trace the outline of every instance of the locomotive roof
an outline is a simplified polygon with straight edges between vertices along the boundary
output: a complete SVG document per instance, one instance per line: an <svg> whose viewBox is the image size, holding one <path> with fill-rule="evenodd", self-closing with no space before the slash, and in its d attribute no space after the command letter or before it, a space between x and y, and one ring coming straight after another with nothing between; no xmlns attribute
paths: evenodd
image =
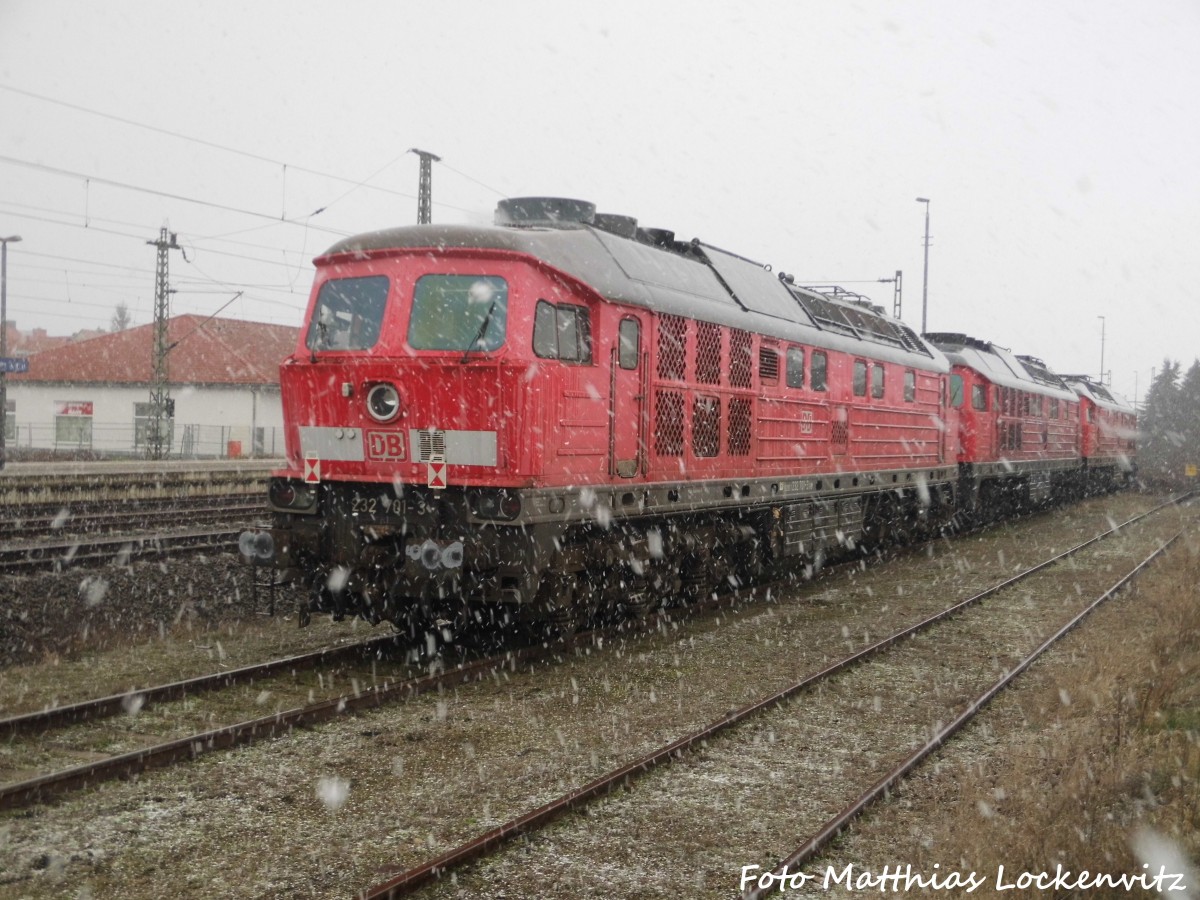
<svg viewBox="0 0 1200 900"><path fill-rule="evenodd" d="M1092 380L1086 376L1074 375L1063 376L1068 384L1078 394L1089 398L1098 406L1114 411L1131 414L1136 414L1134 407L1123 397L1113 392L1107 387Z"/></svg>
<svg viewBox="0 0 1200 900"><path fill-rule="evenodd" d="M888 360L912 367L944 372L950 369L942 353L902 324L863 307L811 291L787 285L763 265L697 241L667 249L582 224L571 227L508 227L457 225L423 225L399 227L353 236L335 244L315 261L320 266L343 254L423 249L446 250L497 249L530 255L594 288L603 297L668 314L709 321L790 341Z"/></svg>
<svg viewBox="0 0 1200 900"><path fill-rule="evenodd" d="M1005 348L963 334L947 333L933 333L923 336L947 356L952 365L961 365L978 372L993 384L1072 401L1076 401L1076 394L1062 379L1047 368L1041 361L1031 357L1018 357Z"/></svg>

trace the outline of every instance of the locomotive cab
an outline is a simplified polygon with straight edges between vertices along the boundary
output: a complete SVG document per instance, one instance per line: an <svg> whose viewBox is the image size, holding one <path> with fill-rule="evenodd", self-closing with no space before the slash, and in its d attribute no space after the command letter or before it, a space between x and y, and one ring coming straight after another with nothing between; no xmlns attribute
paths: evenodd
<svg viewBox="0 0 1200 900"><path fill-rule="evenodd" d="M537 573L555 552L566 503L551 496L554 486L584 486L614 477L632 480L644 474L641 399L643 315L603 307L590 289L514 250L478 229L415 227L337 245L316 261L318 270L302 340L281 369L288 468L275 474L269 499L278 518L271 561L289 577L310 580L316 609L361 614L372 620L404 618L406 608L425 621L458 616L464 578L474 595L512 607L529 601L537 590Z"/></svg>

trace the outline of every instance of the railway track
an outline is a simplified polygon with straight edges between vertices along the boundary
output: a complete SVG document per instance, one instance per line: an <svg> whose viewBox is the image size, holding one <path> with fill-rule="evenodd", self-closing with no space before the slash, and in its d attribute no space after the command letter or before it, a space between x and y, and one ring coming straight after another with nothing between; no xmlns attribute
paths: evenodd
<svg viewBox="0 0 1200 900"><path fill-rule="evenodd" d="M464 662L431 674L361 673L363 682L370 681L370 687L362 688L356 678L353 690L216 728L208 728L90 761L82 765L70 765L0 786L0 809L24 806L71 790L192 759L214 750L228 749L286 733L293 728L310 726L349 713L407 699L453 684L494 677L496 672L534 664L597 647L619 635L624 637L677 625L680 618L717 610L738 603L736 596L720 596L675 610L665 610L640 622L625 622L603 629L567 636L551 643L512 650ZM48 732L119 716L142 715L156 706L239 685L254 684L261 693L287 695L288 689L273 690L263 682L282 673L294 674L324 664L335 665L395 643L391 635L336 650L326 649L227 671L27 713L0 720L0 735L11 743L33 737L44 743ZM86 749L89 739L74 737L65 746L67 754L95 753ZM851 563L829 568L824 577L855 564ZM863 654L884 649L890 642L883 642ZM49 561L44 558L28 562L44 565ZM98 553L110 543L98 542ZM901 640L907 632L895 636L891 642Z"/></svg>
<svg viewBox="0 0 1200 900"><path fill-rule="evenodd" d="M0 484L0 508L28 507L42 505L63 506L81 504L147 502L169 502L188 497L221 497L225 496L264 497L270 468L278 464L278 460L246 461L236 466L216 466L185 462L154 462L142 460L111 463L28 465L9 465Z"/></svg>
<svg viewBox="0 0 1200 900"><path fill-rule="evenodd" d="M68 877L85 880L103 895L147 896L129 867L181 865L191 884L224 885L207 889L236 896L293 895L322 882L329 896L347 896L401 868L394 863L414 864L535 805L616 765L706 722L753 697L747 686L772 687L822 667L842 647L859 646L898 618L910 620L933 611L935 598L922 593L938 584L988 584L987 574L1033 556L1025 550L1047 541L1061 548L1080 541L1086 526L1116 507L1127 517L1146 504L1130 499L1067 513L1065 527L1032 521L959 541L935 542L888 563L808 585L799 595L789 586L761 586L755 600L730 596L710 605L719 611L683 625L685 610L673 610L641 629L566 648L541 648L549 665L525 656L477 677L485 683L446 682L423 700L399 704L310 733L302 727L286 742L243 753L219 754L200 767L185 766L125 785L63 795L60 802L7 813L18 826L0 864L20 876L47 846L69 855ZM297 837L318 822L335 825L338 871L305 863L308 843ZM338 812L313 798L313 784L328 774L351 786L349 807ZM594 868L606 870L641 856L641 850L615 851ZM228 818L247 803L264 812L250 823ZM140 731L151 703L138 714L121 720L126 731ZM731 806L707 816L714 824L741 821ZM675 815L669 810L644 833L656 836ZM736 884L736 866L729 862L721 872L722 885ZM85 863L94 853L114 863L100 872ZM769 867L785 855L779 844L772 859L745 859ZM592 804L589 823L596 823L609 804ZM195 848L185 861L173 856L180 844ZM532 834L528 852L535 852L545 839ZM476 875L470 870L458 873L469 886ZM675 895L698 894L684 885ZM489 886L472 895L495 895ZM615 888L604 896L629 895Z"/></svg>
<svg viewBox="0 0 1200 900"><path fill-rule="evenodd" d="M185 498L157 503L124 504L120 509L104 508L95 504L66 506L56 505L6 509L4 518L0 520L0 546L8 542L28 544L38 541L80 535L96 535L135 528L155 528L177 524L182 517L194 524L235 520L244 521L249 517L265 514L266 508L261 498L230 497L217 498Z"/></svg>
<svg viewBox="0 0 1200 900"><path fill-rule="evenodd" d="M381 682L359 689L360 680L379 682L378 664L396 644L393 634L334 648L326 648L226 671L7 717L0 720L0 736L7 744L4 768L8 776L28 765L48 766L82 754L103 756L91 748L125 740L129 725L137 724L137 747L82 764L73 764L0 785L0 810L21 807L71 790L197 757L205 752L233 747L324 720L404 691L414 694L452 679L454 673L444 673L441 679L400 678L393 682L385 673ZM209 728L164 740L150 739L156 725L145 722L154 711L160 711L159 723L205 720L213 715L198 704L200 696L241 686L253 687L259 697L320 692L328 696L295 709L276 712L217 728ZM333 691L335 679L353 686L349 693ZM233 711L262 704L256 700L232 705ZM404 672L404 664L394 664L394 672ZM191 708L172 708L179 703ZM121 718L115 727L107 724Z"/></svg>
<svg viewBox="0 0 1200 900"><path fill-rule="evenodd" d="M0 785L0 810L18 808L109 780L129 777L146 770L188 761L212 751L230 749L288 733L294 728L308 727L348 714L414 698L453 685L497 677L497 673L556 659L573 652L590 652L615 636L662 628L679 616L678 611L655 614L637 623L622 622L604 629L569 635L549 642L446 665L436 662L427 674L381 675L376 669L340 677L341 682L351 681L351 690L225 726L190 733L78 765L72 765ZM252 684L259 693L275 693L265 679L284 675L375 653L396 640L391 635L332 650L324 649L264 663L0 719L0 738L8 739L10 750L17 739L35 739L44 744L49 731L144 712L163 704L238 685ZM720 597L687 606L688 615L719 609L735 602L729 597ZM95 752L85 748L100 741L72 738L65 750L70 755Z"/></svg>
<svg viewBox="0 0 1200 900"><path fill-rule="evenodd" d="M249 496L241 492L140 497L131 489L127 496L76 498L63 498L50 502L22 502L4 506L4 516L0 521L0 572L61 571L67 567L113 563L123 565L135 559L180 552L235 549L239 534L251 521L267 512L261 496Z"/></svg>
<svg viewBox="0 0 1200 900"><path fill-rule="evenodd" d="M933 729L933 734L911 753L893 766L881 777L825 822L772 870L751 880L751 887L743 893L744 900L760 900L784 888L789 882L789 876L814 859L853 822L860 817L874 804L883 798L926 759L972 722L986 706L1032 665L1103 603L1113 597L1170 548L1183 535L1181 530L1159 547L1066 622L995 682L979 693L949 723Z"/></svg>
<svg viewBox="0 0 1200 900"><path fill-rule="evenodd" d="M360 896L371 898L401 896L453 873L457 875L459 890L465 884L469 892L493 893L505 890L518 893L529 885L513 888L522 876L514 872L550 870L553 864L543 865L530 857L536 854L537 838L533 844L527 843L519 861L500 856L502 849L518 835L531 835L560 820L568 813L594 806L598 798L604 797L657 769L681 759L692 759L691 769L718 757L726 764L716 763L718 781L741 781L740 777L726 774L734 770L758 773L758 779L767 781L766 797L761 783L757 785L758 795L749 808L758 809L771 804L773 788L777 792L780 788L771 784L773 774L781 769L795 770L789 757L799 755L805 758L803 775L797 776L799 783L817 785L822 792L829 772L849 768L857 777L848 779L851 783L866 782L876 797L945 740L985 703L1030 664L1035 655L1022 651L1019 660L999 659L995 646L988 646L986 627L983 646L977 638L967 653L973 653L977 669L980 654L991 663L983 668L985 672L994 666L1009 669L1007 676L978 695L967 696L956 684L948 688L951 712L938 714L944 720L952 720L952 726L942 727L936 720L909 722L899 727L903 734L890 745L900 762L887 765L882 778L876 771L882 764L867 766L848 764L849 757L831 759L831 749L842 737L834 724L829 724L822 734L808 739L815 747L796 747L794 741L777 741L778 737L791 734L792 724L777 722L780 716L786 717L789 701L801 695L814 704L823 703L822 696L829 695L836 701L840 690L835 686L852 678L863 678L860 673L874 666L879 669L893 667L889 678L895 677L895 670L907 654L920 653L937 656L944 651L943 644L931 644L927 635L951 633L977 615L993 615L992 611L998 606L1000 619L1016 620L1019 630L1032 627L1033 611L1026 617L1014 614L1013 606L1024 611L1032 584L1061 578L1064 569L1083 582L1104 578L1105 550L1102 542L1118 533L1130 541L1131 526L1147 519L1169 503L1149 512L1002 581L914 625L873 643L816 672L710 723L706 726L657 748L557 797L415 867L404 868L399 874L362 892ZM643 830L671 817L674 810L661 806L692 802L685 797L687 791L677 788L673 782L670 790L644 791L634 786L631 792L613 800L600 811L592 808L586 819L576 819L563 823L552 839L548 837L541 842L557 860L572 859L575 873L597 871L604 867L601 863L584 858L587 852L581 845L610 847L639 846L639 842L628 835L620 834L627 819L638 822ZM1094 603L1082 603L1065 624L1060 622L1050 629L1053 639L1038 638L1038 654L1076 624L1097 604L1110 597L1148 564L1148 558L1097 597ZM853 801L838 807L842 812L826 821L817 823L811 832L826 841L855 814L871 802L862 798L868 793L855 788ZM741 795L734 800L726 796L723 803L713 800L714 783L706 781L701 784L698 802L711 804L711 815L720 820L719 809L741 808ZM807 796L801 801L785 792L773 798L798 811L811 805L816 809L829 805L829 797ZM477 868L467 872L460 871L466 864L490 858L494 859L483 874ZM644 802L652 808L650 812L634 813L624 807ZM1145 539L1154 549L1152 556L1162 551L1159 540L1153 536ZM760 863L760 871L769 873L779 858ZM851 708L857 703L861 706L861 695L855 700L855 691L846 688ZM737 871L736 866L724 870L725 883L730 884L730 874ZM656 865L662 866L664 857L655 846ZM837 723L838 713L826 717L827 723ZM870 741L861 741L865 746L874 747L876 739L874 735ZM1041 610L1039 615L1055 616L1054 611ZM785 763L778 760L781 752L789 758ZM912 684L912 680L900 678L900 684ZM639 795L651 795L649 800L639 801ZM694 761L701 748L703 761ZM685 858L692 848L679 851ZM980 604L987 598L994 598L990 604ZM754 759L747 764L746 758L753 753ZM581 830L587 833L584 838L577 835ZM623 889L619 886L614 893L621 894ZM656 809L654 797L661 801ZM764 719L773 720L771 724L764 724ZM887 740L880 740L878 744L887 745ZM581 887L585 878L580 874ZM787 856L783 864L792 860ZM880 703L877 693L875 703Z"/></svg>
<svg viewBox="0 0 1200 900"><path fill-rule="evenodd" d="M0 547L0 573L47 571L60 572L71 567L112 564L126 565L134 560L180 553L236 549L242 526L234 528L186 528L132 535L106 536L81 536L65 540L10 543Z"/></svg>

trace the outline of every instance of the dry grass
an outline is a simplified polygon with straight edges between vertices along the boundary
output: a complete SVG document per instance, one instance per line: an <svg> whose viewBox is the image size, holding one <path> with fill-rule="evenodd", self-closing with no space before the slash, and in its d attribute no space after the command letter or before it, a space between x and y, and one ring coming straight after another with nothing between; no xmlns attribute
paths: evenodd
<svg viewBox="0 0 1200 900"><path fill-rule="evenodd" d="M1157 872L1159 856L1147 855L1146 835L1191 861L1193 871L1200 870L1200 578L1200 544L1193 529L1189 542L1173 550L1137 589L1109 603L985 715L985 721L909 782L897 797L830 855L877 870L887 863L912 863L915 870L974 871L988 878L993 889L995 872L1055 872L1056 865L1072 871L1140 874L1148 858ZM1128 892L1102 888L1086 891L1087 897L1128 897ZM1080 896L1079 892L1044 891L1041 897Z"/></svg>

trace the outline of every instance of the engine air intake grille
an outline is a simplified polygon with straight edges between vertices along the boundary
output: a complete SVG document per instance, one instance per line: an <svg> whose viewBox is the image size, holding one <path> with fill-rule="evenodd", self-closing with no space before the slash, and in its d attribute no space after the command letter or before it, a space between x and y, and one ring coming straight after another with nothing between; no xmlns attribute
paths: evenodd
<svg viewBox="0 0 1200 900"><path fill-rule="evenodd" d="M423 429L418 431L419 444L418 449L419 454L418 461L422 462L441 461L445 459L445 432L441 430L429 430Z"/></svg>

